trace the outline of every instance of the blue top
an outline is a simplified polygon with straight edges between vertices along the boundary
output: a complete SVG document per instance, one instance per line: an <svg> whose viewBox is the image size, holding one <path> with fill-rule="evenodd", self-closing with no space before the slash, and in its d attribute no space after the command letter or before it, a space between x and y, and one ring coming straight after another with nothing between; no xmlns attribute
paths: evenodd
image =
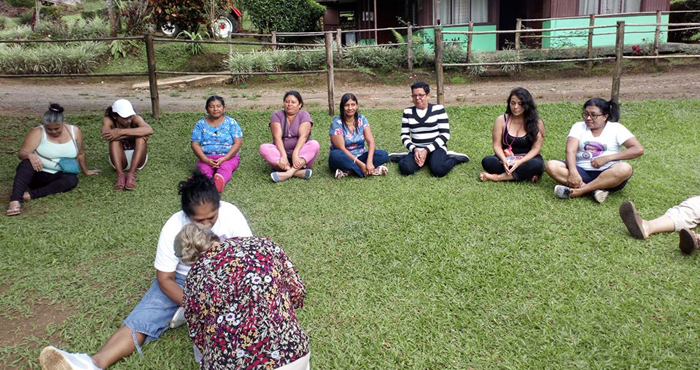
<svg viewBox="0 0 700 370"><path fill-rule="evenodd" d="M365 153L365 139L364 130L370 126L365 116L358 114L357 127L355 131L349 131L342 123L339 116L334 118L330 126L329 135L342 135L344 139L345 148L357 157ZM339 149L334 146L331 141L331 149Z"/></svg>
<svg viewBox="0 0 700 370"><path fill-rule="evenodd" d="M206 156L219 155L223 155L227 154L233 144L235 139L243 137L242 130L236 121L226 114L223 122L218 127L214 127L208 124L205 118L201 119L196 123L191 135L191 141L199 143L203 151Z"/></svg>

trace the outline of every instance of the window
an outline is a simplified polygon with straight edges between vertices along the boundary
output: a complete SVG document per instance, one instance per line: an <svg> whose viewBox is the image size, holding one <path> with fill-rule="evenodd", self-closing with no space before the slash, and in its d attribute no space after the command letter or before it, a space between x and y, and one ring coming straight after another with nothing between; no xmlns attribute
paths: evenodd
<svg viewBox="0 0 700 370"><path fill-rule="evenodd" d="M579 15L598 14L609 14L624 13L639 12L641 9L641 0L579 0Z"/></svg>
<svg viewBox="0 0 700 370"><path fill-rule="evenodd" d="M468 23L471 21L475 23L484 23L488 22L488 0L438 0L438 18L443 25L458 24Z"/></svg>

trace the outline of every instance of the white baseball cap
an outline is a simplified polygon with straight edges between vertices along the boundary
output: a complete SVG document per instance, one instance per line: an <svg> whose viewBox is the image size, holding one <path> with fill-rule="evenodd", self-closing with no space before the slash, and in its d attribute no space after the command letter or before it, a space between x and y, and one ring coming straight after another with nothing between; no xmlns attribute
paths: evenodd
<svg viewBox="0 0 700 370"><path fill-rule="evenodd" d="M118 115L123 118L127 118L136 114L131 103L125 99L119 99L113 103L112 107L112 111Z"/></svg>

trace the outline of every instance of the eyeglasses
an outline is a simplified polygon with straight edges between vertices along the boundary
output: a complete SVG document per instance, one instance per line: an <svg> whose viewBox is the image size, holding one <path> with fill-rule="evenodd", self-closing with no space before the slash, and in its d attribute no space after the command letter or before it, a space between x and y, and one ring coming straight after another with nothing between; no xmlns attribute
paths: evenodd
<svg viewBox="0 0 700 370"><path fill-rule="evenodd" d="M585 121L585 119L590 118L594 120L598 118L599 117L606 115L604 114L593 114L588 112L584 112L582 113L582 117Z"/></svg>
<svg viewBox="0 0 700 370"><path fill-rule="evenodd" d="M411 97L415 99L416 98L422 99L428 95L426 94L412 94Z"/></svg>

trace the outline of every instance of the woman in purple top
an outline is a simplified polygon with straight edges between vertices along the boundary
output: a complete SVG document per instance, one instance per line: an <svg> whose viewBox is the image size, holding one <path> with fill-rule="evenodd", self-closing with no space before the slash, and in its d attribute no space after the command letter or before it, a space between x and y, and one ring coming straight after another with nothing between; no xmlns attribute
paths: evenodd
<svg viewBox="0 0 700 370"><path fill-rule="evenodd" d="M273 112L269 125L273 139L273 144L262 144L259 149L260 155L276 170L271 173L272 181L281 182L293 177L308 179L312 173L311 169L321 146L317 141L311 139L311 128L313 124L311 117L303 108L303 100L298 91L289 91L284 96L284 109Z"/></svg>

